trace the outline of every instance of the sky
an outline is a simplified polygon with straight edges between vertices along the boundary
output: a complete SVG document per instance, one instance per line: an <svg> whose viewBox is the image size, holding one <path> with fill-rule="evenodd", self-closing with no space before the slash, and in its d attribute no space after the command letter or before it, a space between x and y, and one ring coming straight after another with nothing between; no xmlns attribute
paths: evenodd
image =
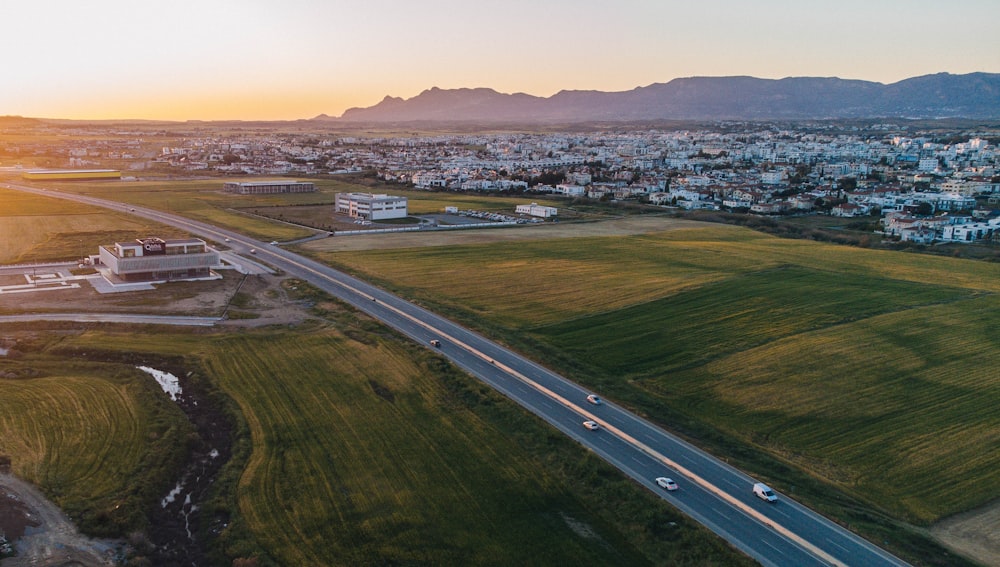
<svg viewBox="0 0 1000 567"><path fill-rule="evenodd" d="M0 115L79 119L235 120L289 120L341 114L350 107L371 107L388 95L408 99L429 88L487 87L502 92L550 96L561 90L622 91L683 77L744 75L775 79L792 76L837 77L891 83L910 77L935 73L1000 72L1000 0L573 0L174 0L167 2L124 0L1 0L0 5Z"/></svg>

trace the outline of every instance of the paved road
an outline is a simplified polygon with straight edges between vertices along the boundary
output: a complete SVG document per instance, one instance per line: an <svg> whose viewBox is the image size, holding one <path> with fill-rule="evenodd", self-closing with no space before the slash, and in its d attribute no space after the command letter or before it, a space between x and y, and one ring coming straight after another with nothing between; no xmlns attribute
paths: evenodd
<svg viewBox="0 0 1000 567"><path fill-rule="evenodd" d="M42 321L104 322L138 324L159 324L185 326L212 326L220 322L221 318L211 317L194 317L172 316L142 315L107 313L39 313L19 315L0 316L0 323Z"/></svg>
<svg viewBox="0 0 1000 567"><path fill-rule="evenodd" d="M463 327L368 284L313 261L281 249L220 228L149 209L125 207L120 204L87 197L42 193L121 210L181 228L202 237L219 241L229 238L228 245L243 253L255 249L254 257L316 286L380 320L426 346L433 338L441 341L440 353L587 447L766 566L848 565L853 566L907 565L902 561L781 494L777 503L766 503L751 494L752 478L610 402L596 407L586 401L587 390ZM654 484L654 477L670 476L680 483L679 491L667 493ZM599 431L588 431L580 424L589 418L602 425Z"/></svg>

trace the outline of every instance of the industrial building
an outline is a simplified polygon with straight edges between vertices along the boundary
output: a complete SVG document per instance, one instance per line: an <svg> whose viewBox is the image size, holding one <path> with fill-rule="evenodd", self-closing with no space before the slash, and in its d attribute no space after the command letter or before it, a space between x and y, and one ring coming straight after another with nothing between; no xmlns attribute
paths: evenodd
<svg viewBox="0 0 1000 567"><path fill-rule="evenodd" d="M103 179L108 180L121 180L121 172L117 170L99 169L92 170L33 170L22 172L22 178L26 180L99 180Z"/></svg>
<svg viewBox="0 0 1000 567"><path fill-rule="evenodd" d="M154 281L204 278L212 275L211 268L220 265L219 253L208 246L205 241L195 238L166 240L153 237L141 239L137 239L133 242L116 243L112 246L101 246L99 250L100 263L107 267L112 274L125 281Z"/></svg>
<svg viewBox="0 0 1000 567"><path fill-rule="evenodd" d="M525 214L537 217L548 218L557 216L557 208L548 206L543 206L536 203L532 203L528 205L517 205L514 211L518 214Z"/></svg>
<svg viewBox="0 0 1000 567"><path fill-rule="evenodd" d="M225 192L241 194L266 194L297 193L316 192L315 184L311 182L301 182L286 180L275 180L273 181L251 182L225 182L223 188Z"/></svg>
<svg viewBox="0 0 1000 567"><path fill-rule="evenodd" d="M358 193L337 193L335 203L336 213L345 214L353 218L375 221L385 219L404 218L408 216L407 205L407 199L403 197L391 196L384 194Z"/></svg>

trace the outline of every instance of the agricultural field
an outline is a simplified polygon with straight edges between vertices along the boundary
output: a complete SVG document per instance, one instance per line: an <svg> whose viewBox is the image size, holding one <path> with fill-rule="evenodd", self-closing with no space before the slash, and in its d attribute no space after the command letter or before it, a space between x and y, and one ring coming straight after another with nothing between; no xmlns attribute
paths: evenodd
<svg viewBox="0 0 1000 567"><path fill-rule="evenodd" d="M1000 399L1000 333L996 319L1000 264L780 239L736 227L713 226L610 238L573 238L460 246L318 253L323 259L378 282L500 338L615 399L625 402L670 428L680 423L693 437L723 435L719 452L747 444L879 512L923 526L1000 497L1000 455L994 450L1000 437L1000 417L991 401ZM784 480L750 460L744 465L787 491L795 480L793 472Z"/></svg>
<svg viewBox="0 0 1000 567"><path fill-rule="evenodd" d="M263 565L463 564L490 565L588 563L614 565L751 565L750 561L574 443L429 352L317 295L317 313L326 319L297 328L277 327L242 333L189 334L181 331L131 335L127 347L115 331L86 332L65 340L64 348L95 353L122 348L145 357L184 355L190 366L210 376L237 403L245 431L235 442L234 459L218 483L216 498L205 505L205 513L230 519L218 542L228 560L254 557Z"/></svg>
<svg viewBox="0 0 1000 567"><path fill-rule="evenodd" d="M61 357L41 352L54 346L32 338L33 345L17 347L35 351L0 357L0 454L11 457L13 473L44 489L47 495L92 535L119 536L126 530L145 528L145 507L162 495L160 491L183 454L190 427L182 414L143 373L129 365L66 360Z"/></svg>
<svg viewBox="0 0 1000 567"><path fill-rule="evenodd" d="M138 236L157 235L167 238L184 235L171 228L121 212L116 212L55 198L49 198L0 188L0 264L55 261L71 261L96 252L99 245L108 244L121 240L132 240Z"/></svg>

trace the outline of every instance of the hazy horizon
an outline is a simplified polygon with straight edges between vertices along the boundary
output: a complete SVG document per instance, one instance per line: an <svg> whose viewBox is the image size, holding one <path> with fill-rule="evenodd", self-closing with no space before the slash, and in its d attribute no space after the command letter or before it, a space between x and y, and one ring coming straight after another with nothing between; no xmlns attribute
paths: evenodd
<svg viewBox="0 0 1000 567"><path fill-rule="evenodd" d="M385 0L289 0L280 4L263 0L180 0L168 6L137 4L123 0L96 0L86 5L42 0L2 8L8 27L0 40L8 56L6 88L0 90L0 114L52 119L235 120L297 120L321 115L339 116L350 107L371 107L387 96L410 98L429 88L482 88L547 97L561 90L622 91L691 76L832 77L888 83L934 73L1000 72L1000 39L991 28L1000 15L1000 1L958 0L947 5L924 1L841 2L835 5L809 6L788 0L769 0L751 3L722 0L710 3L623 1L612 7L589 0L552 0L540 3L518 0L470 3L447 0L401 3Z"/></svg>

